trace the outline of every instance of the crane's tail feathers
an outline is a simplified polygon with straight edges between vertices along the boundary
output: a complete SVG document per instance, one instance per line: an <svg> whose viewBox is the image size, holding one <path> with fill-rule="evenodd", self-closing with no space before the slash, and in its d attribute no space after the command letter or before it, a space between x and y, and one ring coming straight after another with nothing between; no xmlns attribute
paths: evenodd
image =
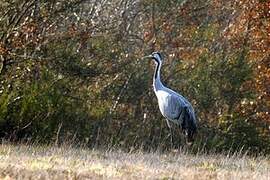
<svg viewBox="0 0 270 180"><path fill-rule="evenodd" d="M194 141L194 137L197 132L197 128L195 116L193 112L188 108L190 107L185 107L184 110L183 115L183 119L181 125L182 129L184 133L187 138L187 142L189 143Z"/></svg>

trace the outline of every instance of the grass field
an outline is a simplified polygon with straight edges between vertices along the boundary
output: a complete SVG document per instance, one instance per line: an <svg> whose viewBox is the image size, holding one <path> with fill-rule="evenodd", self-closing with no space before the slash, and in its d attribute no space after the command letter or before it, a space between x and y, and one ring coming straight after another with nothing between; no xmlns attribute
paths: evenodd
<svg viewBox="0 0 270 180"><path fill-rule="evenodd" d="M270 179L270 162L269 158L263 157L254 158L243 155L236 154L228 156L224 155L206 155L202 153L196 155L192 155L186 152L181 151L168 153L160 153L156 152L150 153L144 153L140 151L128 153L116 150L105 151L103 150L91 150L84 148L72 148L68 146L64 146L59 148L29 145L20 145L2 144L0 147L0 179L91 179L238 179Z"/></svg>

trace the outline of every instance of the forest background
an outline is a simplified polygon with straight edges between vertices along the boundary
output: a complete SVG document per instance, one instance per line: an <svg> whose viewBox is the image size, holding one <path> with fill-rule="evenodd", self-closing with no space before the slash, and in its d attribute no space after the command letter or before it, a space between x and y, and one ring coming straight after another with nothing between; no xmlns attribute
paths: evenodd
<svg viewBox="0 0 270 180"><path fill-rule="evenodd" d="M162 73L163 82L189 99L193 105L199 122L199 132L192 149L203 149L207 151L227 151L242 150L254 153L270 153L270 5L270 1L264 0L112 0L0 0L0 137L12 141L28 141L60 144L66 141L76 142L92 147L96 146L117 147L125 149L170 149L169 131L163 118L160 114L152 87L153 63L140 58L154 51L161 51L165 58ZM174 148L185 146L178 129L174 128Z"/></svg>

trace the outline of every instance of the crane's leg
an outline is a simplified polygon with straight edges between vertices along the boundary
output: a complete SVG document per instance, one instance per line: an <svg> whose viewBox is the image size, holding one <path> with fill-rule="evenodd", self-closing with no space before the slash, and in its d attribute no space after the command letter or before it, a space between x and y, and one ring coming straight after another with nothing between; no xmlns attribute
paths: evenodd
<svg viewBox="0 0 270 180"><path fill-rule="evenodd" d="M173 133L172 128L168 119L166 119L166 121L170 131L170 137L171 149L173 146Z"/></svg>

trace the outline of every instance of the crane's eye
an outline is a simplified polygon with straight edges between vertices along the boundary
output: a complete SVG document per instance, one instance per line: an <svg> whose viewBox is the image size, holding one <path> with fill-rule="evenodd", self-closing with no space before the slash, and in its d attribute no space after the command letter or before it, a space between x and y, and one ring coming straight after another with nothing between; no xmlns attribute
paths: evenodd
<svg viewBox="0 0 270 180"><path fill-rule="evenodd" d="M161 53L157 52L153 52L152 55L153 56L158 55L161 60L162 58L162 57Z"/></svg>

